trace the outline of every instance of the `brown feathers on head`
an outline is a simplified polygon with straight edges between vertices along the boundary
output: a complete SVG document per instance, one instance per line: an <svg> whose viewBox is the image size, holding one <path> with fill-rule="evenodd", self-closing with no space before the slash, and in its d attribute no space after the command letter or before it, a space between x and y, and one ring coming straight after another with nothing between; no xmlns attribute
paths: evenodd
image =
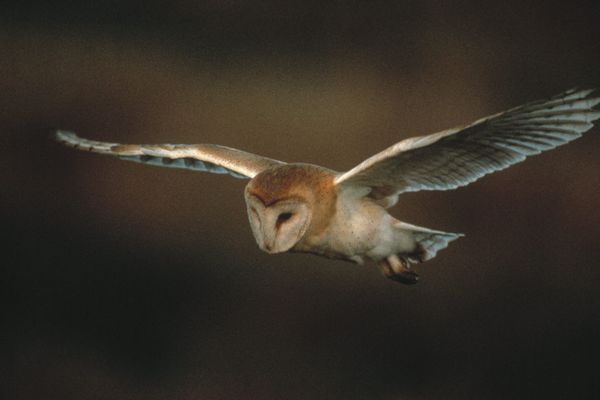
<svg viewBox="0 0 600 400"><path fill-rule="evenodd" d="M304 199L311 202L313 199L307 197L315 196L314 201L318 201L322 200L324 196L330 196L334 192L333 185L334 176L333 172L321 167L306 164L286 165L270 169L263 172L250 181L246 189L248 193L259 198L266 207L278 201L295 197Z"/></svg>
<svg viewBox="0 0 600 400"><path fill-rule="evenodd" d="M303 201L311 208L313 216L311 225L308 234L317 234L325 228L335 213L337 196L334 181L336 175L334 171L321 167L308 164L290 164L273 168L263 172L250 181L246 188L246 194L257 197L266 207L283 200L295 198Z"/></svg>

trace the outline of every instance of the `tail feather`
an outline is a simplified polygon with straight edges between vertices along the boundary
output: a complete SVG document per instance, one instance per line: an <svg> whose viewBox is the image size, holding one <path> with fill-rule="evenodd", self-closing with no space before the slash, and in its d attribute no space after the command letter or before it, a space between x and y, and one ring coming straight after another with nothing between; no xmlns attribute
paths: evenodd
<svg viewBox="0 0 600 400"><path fill-rule="evenodd" d="M464 234L439 231L417 226L402 222L400 222L398 227L411 232L417 244L417 249L414 254L409 256L409 260L412 262L423 262L435 257L437 252L447 247L449 243L459 238L464 236Z"/></svg>

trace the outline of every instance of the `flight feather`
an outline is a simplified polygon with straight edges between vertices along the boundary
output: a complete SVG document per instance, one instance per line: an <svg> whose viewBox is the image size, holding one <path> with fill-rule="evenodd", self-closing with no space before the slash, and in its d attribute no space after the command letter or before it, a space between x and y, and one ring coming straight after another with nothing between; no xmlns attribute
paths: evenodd
<svg viewBox="0 0 600 400"><path fill-rule="evenodd" d="M449 190L466 185L490 173L504 169L531 156L567 143L579 137L593 126L591 122L600 118L600 111L592 109L600 102L600 97L589 97L593 90L578 90L572 89L549 99L530 103L476 121L469 125L440 132L434 134L406 139L369 158L354 168L337 176L336 185L367 187L371 188L370 195L375 198L394 196L404 192L413 192L423 190Z"/></svg>
<svg viewBox="0 0 600 400"><path fill-rule="evenodd" d="M78 137L75 133L59 130L55 134L58 141L68 146L97 153L116 156L122 159L158 166L188 169L205 172L228 174L237 178L252 178L267 169L275 166L286 165L282 162L228 147L211 144L159 144L155 145L137 144L124 144L94 141Z"/></svg>

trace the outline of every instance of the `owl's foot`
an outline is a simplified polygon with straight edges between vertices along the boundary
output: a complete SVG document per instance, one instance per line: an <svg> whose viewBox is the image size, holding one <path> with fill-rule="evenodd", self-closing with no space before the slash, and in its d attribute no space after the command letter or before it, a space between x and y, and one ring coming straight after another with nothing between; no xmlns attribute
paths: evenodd
<svg viewBox="0 0 600 400"><path fill-rule="evenodd" d="M419 277L415 272L411 271L409 262L404 258L399 257L396 255L392 255L381 261L379 263L385 276L390 279L405 284L417 284Z"/></svg>
<svg viewBox="0 0 600 400"><path fill-rule="evenodd" d="M397 273L391 276L388 276L389 279L405 284L410 285L415 284L418 282L419 278L418 274L412 271L404 271L406 272Z"/></svg>

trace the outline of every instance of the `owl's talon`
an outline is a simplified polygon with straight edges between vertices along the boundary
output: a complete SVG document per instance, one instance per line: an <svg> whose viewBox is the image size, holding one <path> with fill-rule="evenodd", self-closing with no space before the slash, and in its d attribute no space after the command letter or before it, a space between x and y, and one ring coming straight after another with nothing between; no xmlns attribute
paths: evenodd
<svg viewBox="0 0 600 400"><path fill-rule="evenodd" d="M410 263L405 258L392 255L381 261L380 260L380 265L385 276L390 279L405 284L416 284L419 278L418 274L410 270Z"/></svg>
<svg viewBox="0 0 600 400"><path fill-rule="evenodd" d="M388 277L388 278L397 282L398 282L409 285L415 284L418 282L419 278L418 274L412 271L402 271L404 272L397 273Z"/></svg>

